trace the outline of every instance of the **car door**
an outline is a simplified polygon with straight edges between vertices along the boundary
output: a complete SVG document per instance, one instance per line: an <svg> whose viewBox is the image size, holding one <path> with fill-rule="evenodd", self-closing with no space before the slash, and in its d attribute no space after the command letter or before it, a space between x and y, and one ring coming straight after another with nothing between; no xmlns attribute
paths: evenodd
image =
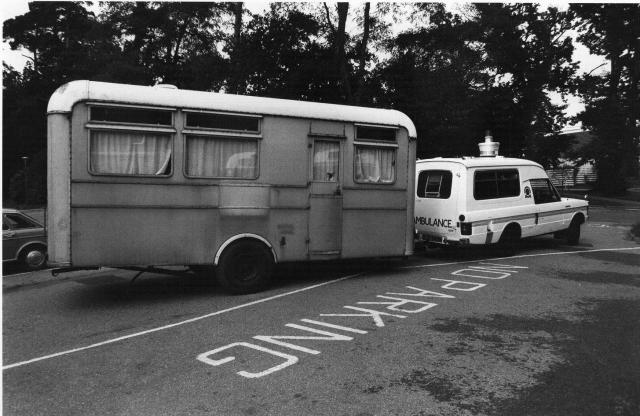
<svg viewBox="0 0 640 416"><path fill-rule="evenodd" d="M3 261L10 260L15 260L18 247L17 244L17 238L15 238L16 233L11 229L7 220L3 214Z"/></svg>
<svg viewBox="0 0 640 416"><path fill-rule="evenodd" d="M561 230L565 228L564 202L548 178L539 178L537 179L531 179L530 183L535 204L536 204L537 222L534 233L536 235L550 233Z"/></svg>
<svg viewBox="0 0 640 416"><path fill-rule="evenodd" d="M34 241L44 241L43 234L44 231L42 226L24 215L17 213L7 213L3 215L3 260L13 260L17 259L19 249L29 242Z"/></svg>

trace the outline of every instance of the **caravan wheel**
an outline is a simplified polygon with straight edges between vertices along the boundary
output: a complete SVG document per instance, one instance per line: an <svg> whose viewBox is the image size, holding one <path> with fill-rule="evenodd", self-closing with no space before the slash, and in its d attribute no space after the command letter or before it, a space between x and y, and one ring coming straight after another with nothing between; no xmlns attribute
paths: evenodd
<svg viewBox="0 0 640 416"><path fill-rule="evenodd" d="M235 242L225 249L220 257L217 268L217 279L220 284L231 293L238 294L243 294L252 293L265 289L270 282L274 264L273 258L268 248L261 242L249 240L241 240Z"/></svg>

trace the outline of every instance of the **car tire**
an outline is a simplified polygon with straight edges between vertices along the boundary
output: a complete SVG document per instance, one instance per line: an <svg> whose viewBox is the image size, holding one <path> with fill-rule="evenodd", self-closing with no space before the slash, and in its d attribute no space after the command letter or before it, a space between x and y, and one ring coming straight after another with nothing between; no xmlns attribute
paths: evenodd
<svg viewBox="0 0 640 416"><path fill-rule="evenodd" d="M254 293L262 290L267 287L271 280L274 264L273 256L268 248L261 242L250 240L242 240L233 243L223 251L216 268L216 275L218 283L228 291L234 294L243 294Z"/></svg>
<svg viewBox="0 0 640 416"><path fill-rule="evenodd" d="M573 218L568 229L566 231L566 237L568 245L578 245L580 237L581 231L581 226L582 222L577 218Z"/></svg>
<svg viewBox="0 0 640 416"><path fill-rule="evenodd" d="M37 270L42 268L45 266L47 257L46 250L43 246L30 246L22 251L20 258L22 263L32 270Z"/></svg>
<svg viewBox="0 0 640 416"><path fill-rule="evenodd" d="M497 245L502 255L507 256L511 256L515 254L520 240L520 231L517 227L513 226L507 226L504 230Z"/></svg>

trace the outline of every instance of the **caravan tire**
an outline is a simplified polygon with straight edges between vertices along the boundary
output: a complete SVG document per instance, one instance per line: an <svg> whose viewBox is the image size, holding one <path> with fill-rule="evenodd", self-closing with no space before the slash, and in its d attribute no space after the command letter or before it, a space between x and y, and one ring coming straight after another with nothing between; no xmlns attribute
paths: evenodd
<svg viewBox="0 0 640 416"><path fill-rule="evenodd" d="M217 280L221 286L231 293L236 294L245 294L257 292L267 287L271 280L274 263L272 255L269 249L261 242L250 240L241 240L235 242L225 249L220 257L216 271Z"/></svg>

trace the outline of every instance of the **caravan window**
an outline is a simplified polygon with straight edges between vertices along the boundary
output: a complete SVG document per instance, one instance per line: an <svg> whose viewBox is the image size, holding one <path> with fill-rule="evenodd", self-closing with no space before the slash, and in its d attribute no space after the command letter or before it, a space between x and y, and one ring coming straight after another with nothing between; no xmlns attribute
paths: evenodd
<svg viewBox="0 0 640 416"><path fill-rule="evenodd" d="M355 181L359 183L390 184L395 182L396 168L396 149L392 148L355 145L354 170Z"/></svg>
<svg viewBox="0 0 640 416"><path fill-rule="evenodd" d="M450 171L438 170L428 170L420 172L418 179L417 196L423 198L428 198L447 199L451 196L452 178L452 174Z"/></svg>
<svg viewBox="0 0 640 416"><path fill-rule="evenodd" d="M476 171L474 177L474 198L477 200L483 200L501 198L515 197L520 195L520 187L519 174L517 169L498 169L496 170L486 170Z"/></svg>
<svg viewBox="0 0 640 416"><path fill-rule="evenodd" d="M190 112L186 112L186 126L192 128L202 128L219 130L232 131L255 133L259 133L260 129L260 117L247 116L228 114L210 113Z"/></svg>
<svg viewBox="0 0 640 416"><path fill-rule="evenodd" d="M172 135L163 133L113 130L91 130L89 148L89 171L94 174L106 174L136 176L169 176L172 172L171 160L172 154Z"/></svg>
<svg viewBox="0 0 640 416"><path fill-rule="evenodd" d="M152 109L127 107L105 106L91 106L90 111L89 120L96 122L111 122L116 123L139 124L167 126L173 126L173 111Z"/></svg>
<svg viewBox="0 0 640 416"><path fill-rule="evenodd" d="M256 179L258 176L258 143L256 139L244 138L230 138L215 136L193 135L186 135L186 175L192 177L221 178Z"/></svg>
<svg viewBox="0 0 640 416"><path fill-rule="evenodd" d="M396 142L396 128L388 128L357 125L356 128L356 139L359 140L377 141L381 141Z"/></svg>
<svg viewBox="0 0 640 416"><path fill-rule="evenodd" d="M334 182L338 181L339 175L340 147L339 142L333 141L318 140L314 142L313 171L313 181L321 181Z"/></svg>

